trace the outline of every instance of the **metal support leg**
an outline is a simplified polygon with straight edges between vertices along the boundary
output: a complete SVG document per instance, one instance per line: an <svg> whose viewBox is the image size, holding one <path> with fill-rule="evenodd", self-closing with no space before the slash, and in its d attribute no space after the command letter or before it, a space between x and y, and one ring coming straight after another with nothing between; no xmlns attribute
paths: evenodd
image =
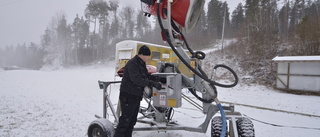
<svg viewBox="0 0 320 137"><path fill-rule="evenodd" d="M218 107L212 104L208 107L207 114L205 115L207 115L205 120L203 124L200 125L200 126L203 131L201 132L205 133L206 132L211 119L212 119L213 116L219 111Z"/></svg>
<svg viewBox="0 0 320 137"><path fill-rule="evenodd" d="M107 107L108 104L115 118L116 123L118 123L118 116L115 111L112 105L112 103L109 97L109 95L107 91L108 86L111 84L121 83L120 82L122 81L118 81L106 82L98 81L98 82L100 89L103 89L103 118L107 119L106 118L107 109L108 105Z"/></svg>

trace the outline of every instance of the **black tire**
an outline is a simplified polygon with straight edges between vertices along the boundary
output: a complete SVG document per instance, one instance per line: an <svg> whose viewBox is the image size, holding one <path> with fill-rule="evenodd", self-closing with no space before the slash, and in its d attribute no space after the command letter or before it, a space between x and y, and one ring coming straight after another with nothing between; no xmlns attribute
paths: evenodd
<svg viewBox="0 0 320 137"><path fill-rule="evenodd" d="M241 118L236 121L237 125L238 133L239 137L255 137L254 126L251 120L248 118L242 117L244 118Z"/></svg>
<svg viewBox="0 0 320 137"><path fill-rule="evenodd" d="M92 122L91 123L88 128L88 137L113 137L114 133L114 128L111 122L105 119L98 119Z"/></svg>
<svg viewBox="0 0 320 137"><path fill-rule="evenodd" d="M97 124L94 124L90 126L88 130L88 137L108 137L104 134L106 134L105 131L103 131L102 127Z"/></svg>
<svg viewBox="0 0 320 137"><path fill-rule="evenodd" d="M214 117L211 121L211 137L220 137L222 130L222 121L220 116L216 116L218 117ZM226 137L228 136L226 132Z"/></svg>

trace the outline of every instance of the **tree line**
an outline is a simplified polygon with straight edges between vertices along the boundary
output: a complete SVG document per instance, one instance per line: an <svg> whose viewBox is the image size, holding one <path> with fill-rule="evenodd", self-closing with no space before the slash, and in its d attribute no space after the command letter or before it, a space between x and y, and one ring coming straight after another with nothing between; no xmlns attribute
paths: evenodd
<svg viewBox="0 0 320 137"><path fill-rule="evenodd" d="M123 40L131 39L136 40L164 45L161 36L159 27L155 17L146 17L141 10L131 6L120 7L118 1L90 0L84 10L84 16L80 17L77 14L72 23L68 23L64 13L57 13L53 18L41 37L41 43L19 44L15 46L8 46L4 49L0 49L0 66L14 65L22 67L37 69L42 68L56 68L97 63L105 63L114 60L115 44ZM207 6L207 10L203 9L200 19L193 31L186 34L187 39L192 48L200 49L205 48L217 39L221 39L223 30L226 38L237 38L239 47L238 53L242 55L245 60L247 56L256 58L256 61L278 54L282 50L285 55L285 49L291 47L295 52L286 51L288 55L319 55L320 51L320 0L245 0L244 4L240 3L230 14L228 3L217 0L210 0ZM281 47L277 45L286 45Z"/></svg>

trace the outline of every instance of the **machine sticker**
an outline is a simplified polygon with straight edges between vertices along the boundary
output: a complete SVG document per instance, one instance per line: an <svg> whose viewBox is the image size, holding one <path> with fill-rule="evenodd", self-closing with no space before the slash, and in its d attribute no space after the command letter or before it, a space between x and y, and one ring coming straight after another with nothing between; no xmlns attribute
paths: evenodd
<svg viewBox="0 0 320 137"><path fill-rule="evenodd" d="M162 56L162 58L169 59L170 57L170 55L168 54L163 53Z"/></svg>
<svg viewBox="0 0 320 137"><path fill-rule="evenodd" d="M192 66L192 68L196 68L196 62L194 61L190 61L190 66ZM189 70L191 74L194 74L194 72L190 70Z"/></svg>
<svg viewBox="0 0 320 137"><path fill-rule="evenodd" d="M173 107L177 107L177 103L176 99L168 99L168 106Z"/></svg>
<svg viewBox="0 0 320 137"><path fill-rule="evenodd" d="M163 83L162 88L159 92L167 92L167 90L166 90L168 86L169 85L164 84Z"/></svg>
<svg viewBox="0 0 320 137"><path fill-rule="evenodd" d="M166 104L167 96L164 94L160 94L159 97L159 105L162 106L166 106Z"/></svg>

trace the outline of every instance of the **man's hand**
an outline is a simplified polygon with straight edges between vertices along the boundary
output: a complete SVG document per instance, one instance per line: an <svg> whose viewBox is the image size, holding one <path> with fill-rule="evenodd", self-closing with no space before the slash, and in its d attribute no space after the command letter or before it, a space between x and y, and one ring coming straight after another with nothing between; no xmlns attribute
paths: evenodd
<svg viewBox="0 0 320 137"><path fill-rule="evenodd" d="M162 86L160 82L158 82L150 81L150 85L151 87L155 87L156 89L161 90Z"/></svg>
<svg viewBox="0 0 320 137"><path fill-rule="evenodd" d="M159 82L160 78L160 77L153 75L152 75L148 78L151 80L157 82Z"/></svg>

